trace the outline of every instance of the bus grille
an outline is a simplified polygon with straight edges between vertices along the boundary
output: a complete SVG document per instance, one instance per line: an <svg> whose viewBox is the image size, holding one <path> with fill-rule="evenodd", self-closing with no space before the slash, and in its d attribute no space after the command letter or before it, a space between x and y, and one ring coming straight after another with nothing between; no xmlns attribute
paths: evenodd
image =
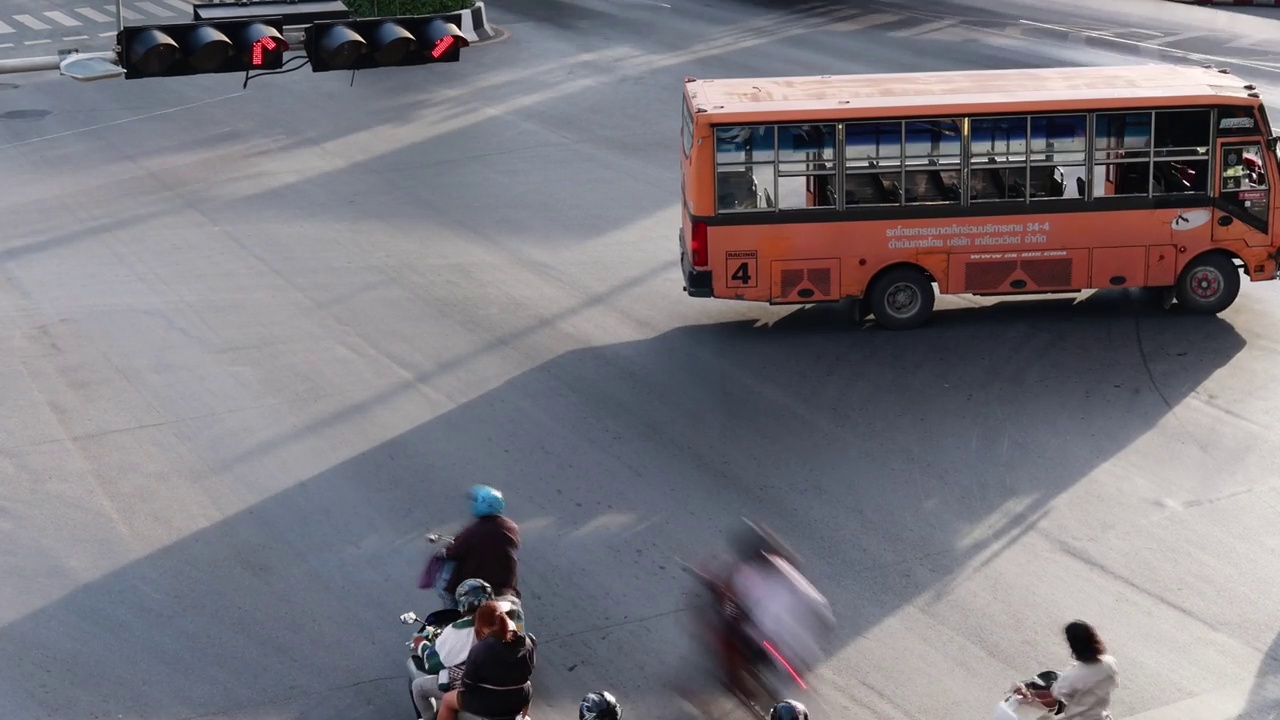
<svg viewBox="0 0 1280 720"><path fill-rule="evenodd" d="M1017 269L1017 261L1004 261L970 262L965 267L965 289L969 291L990 291L999 289Z"/></svg>
<svg viewBox="0 0 1280 720"><path fill-rule="evenodd" d="M780 271L780 297L788 298L807 280L821 296L830 296L832 291L832 274L830 268L812 268L807 270L801 269L784 269Z"/></svg>
<svg viewBox="0 0 1280 720"><path fill-rule="evenodd" d="M1036 286L1042 288L1071 287L1072 283L1072 258L1060 258L1058 259L1024 260L1021 264L1021 269Z"/></svg>

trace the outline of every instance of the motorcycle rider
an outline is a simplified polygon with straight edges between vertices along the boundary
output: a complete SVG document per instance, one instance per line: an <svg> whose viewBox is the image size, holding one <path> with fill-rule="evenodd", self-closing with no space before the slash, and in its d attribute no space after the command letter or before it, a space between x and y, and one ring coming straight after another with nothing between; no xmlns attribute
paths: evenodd
<svg viewBox="0 0 1280 720"><path fill-rule="evenodd" d="M474 615L484 602L496 600L502 610L519 632L524 630L523 610L519 599L509 596L495 597L492 587L482 579L470 578L461 583L456 591L457 608L463 616L442 629L434 641L425 647L415 648L421 655L427 674L413 681L411 688L414 703L421 716L432 715L438 701L446 691L457 685L472 646L478 641Z"/></svg>
<svg viewBox="0 0 1280 720"><path fill-rule="evenodd" d="M587 694L580 703L579 712L579 720L621 720L622 710L619 704L613 695L606 691L595 691Z"/></svg>
<svg viewBox="0 0 1280 720"><path fill-rule="evenodd" d="M442 590L448 595L453 595L464 580L474 578L484 580L500 595L511 595L519 599L517 551L520 545L519 525L504 515L505 501L501 492L487 485L476 485L470 489L468 496L474 521L454 538L453 542L444 549L443 554L446 559L454 562L454 569L448 582Z"/></svg>
<svg viewBox="0 0 1280 720"><path fill-rule="evenodd" d="M774 533L744 519L746 527L741 530L734 544L737 554L736 561L721 582L721 591L730 608L721 627L721 649L730 688L741 694L748 694L743 683L745 672L763 657L766 642L783 657L794 672L802 676L824 659L823 640L836 625L828 600L796 569L797 558Z"/></svg>

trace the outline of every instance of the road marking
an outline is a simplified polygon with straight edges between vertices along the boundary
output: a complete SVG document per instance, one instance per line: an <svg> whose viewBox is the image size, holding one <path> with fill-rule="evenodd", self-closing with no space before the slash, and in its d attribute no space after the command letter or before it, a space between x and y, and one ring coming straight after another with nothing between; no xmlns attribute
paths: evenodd
<svg viewBox="0 0 1280 720"><path fill-rule="evenodd" d="M50 29L50 26L36 19L29 15L15 15L14 18L21 23L33 29Z"/></svg>
<svg viewBox="0 0 1280 720"><path fill-rule="evenodd" d="M24 45L31 45L49 43L52 41L44 38L40 40L26 41L25 40Z"/></svg>
<svg viewBox="0 0 1280 720"><path fill-rule="evenodd" d="M7 43L3 44L0 44L0 48L11 48L15 46L13 43Z"/></svg>
<svg viewBox="0 0 1280 720"><path fill-rule="evenodd" d="M1154 45L1163 45L1171 42L1184 40L1201 36L1215 34L1202 31L1193 31L1181 33L1174 35L1150 40L1149 42Z"/></svg>
<svg viewBox="0 0 1280 720"><path fill-rule="evenodd" d="M46 16L59 23L64 26L70 27L75 26L79 26L83 23L59 11L48 11L42 13Z"/></svg>
<svg viewBox="0 0 1280 720"><path fill-rule="evenodd" d="M902 37L918 36L957 24L957 20L943 20L924 24L908 29L890 32L887 35Z"/></svg>
<svg viewBox="0 0 1280 720"><path fill-rule="evenodd" d="M128 19L144 19L144 16L126 7L122 9L122 16ZM104 7L114 14L114 6L102 6Z"/></svg>
<svg viewBox="0 0 1280 720"><path fill-rule="evenodd" d="M1280 65L1272 63L1262 63L1245 61L1238 58L1230 58L1201 53L1197 53L1174 48L1163 47L1149 43L1109 36L1102 33L1086 32L1080 34L1097 37L1119 43L1157 49L1165 52L1196 60L1208 60L1221 63L1275 72L1280 72ZM1066 28L1025 20L1021 20L1024 24L1066 32Z"/></svg>
<svg viewBox="0 0 1280 720"><path fill-rule="evenodd" d="M90 39L90 36L86 35L78 35L76 36L68 36L63 38L64 41L70 41L79 40Z"/></svg>
<svg viewBox="0 0 1280 720"><path fill-rule="evenodd" d="M97 125L24 140L0 146L0 151L10 148L85 132L170 113L200 106L206 104L247 94L247 90L235 93L207 99L181 106L135 116Z"/></svg>
<svg viewBox="0 0 1280 720"><path fill-rule="evenodd" d="M110 22L114 19L98 11L88 7L74 9L76 12L96 22Z"/></svg>
<svg viewBox="0 0 1280 720"><path fill-rule="evenodd" d="M902 19L903 15L892 13L878 13L845 19L832 23L823 29L838 32L844 32L864 29Z"/></svg>
<svg viewBox="0 0 1280 720"><path fill-rule="evenodd" d="M111 37L117 35L117 33L115 32L105 32L103 33L99 33L99 37Z"/></svg>
<svg viewBox="0 0 1280 720"><path fill-rule="evenodd" d="M137 7L162 17L171 17L176 14L150 2L144 1L134 3Z"/></svg>
<svg viewBox="0 0 1280 720"><path fill-rule="evenodd" d="M2 21L0 21L0 34L4 34L16 32L16 30Z"/></svg>
<svg viewBox="0 0 1280 720"><path fill-rule="evenodd" d="M185 12L192 12L193 5L183 0L165 0L168 4L177 8Z"/></svg>

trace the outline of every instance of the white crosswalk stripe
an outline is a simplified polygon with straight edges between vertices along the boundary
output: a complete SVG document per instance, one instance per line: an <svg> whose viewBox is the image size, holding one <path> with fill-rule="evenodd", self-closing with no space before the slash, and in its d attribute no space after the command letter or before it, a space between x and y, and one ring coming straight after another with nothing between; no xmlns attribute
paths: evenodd
<svg viewBox="0 0 1280 720"><path fill-rule="evenodd" d="M2 21L0 21L0 34L6 34L16 32L16 30Z"/></svg>
<svg viewBox="0 0 1280 720"><path fill-rule="evenodd" d="M176 14L150 2L143 1L134 3L135 6L150 13L163 17L171 17Z"/></svg>
<svg viewBox="0 0 1280 720"><path fill-rule="evenodd" d="M98 22L111 22L113 18L89 7L76 8L75 11L91 20Z"/></svg>
<svg viewBox="0 0 1280 720"><path fill-rule="evenodd" d="M190 3L183 0L165 0L169 5L173 6L186 13L192 13L192 6Z"/></svg>
<svg viewBox="0 0 1280 720"><path fill-rule="evenodd" d="M14 15L14 19L30 28L39 30L42 29L50 29L50 26L32 17L33 16L22 14L24 15Z"/></svg>
<svg viewBox="0 0 1280 720"><path fill-rule="evenodd" d="M143 15L132 10L127 7L123 7L122 12L123 17L127 19L139 20L140 19L145 19ZM114 15L114 6L102 6L108 9Z"/></svg>
<svg viewBox="0 0 1280 720"><path fill-rule="evenodd" d="M81 26L81 22L59 11L47 11L42 14L49 18L62 25L68 27Z"/></svg>

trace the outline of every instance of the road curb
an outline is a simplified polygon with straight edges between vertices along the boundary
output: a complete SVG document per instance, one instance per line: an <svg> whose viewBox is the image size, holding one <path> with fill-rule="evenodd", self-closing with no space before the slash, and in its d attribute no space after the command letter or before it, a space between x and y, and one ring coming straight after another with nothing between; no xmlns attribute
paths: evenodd
<svg viewBox="0 0 1280 720"><path fill-rule="evenodd" d="M471 42L482 42L493 38L496 34L488 22L483 1L477 1L473 7L462 11L462 25L460 29L465 37Z"/></svg>

